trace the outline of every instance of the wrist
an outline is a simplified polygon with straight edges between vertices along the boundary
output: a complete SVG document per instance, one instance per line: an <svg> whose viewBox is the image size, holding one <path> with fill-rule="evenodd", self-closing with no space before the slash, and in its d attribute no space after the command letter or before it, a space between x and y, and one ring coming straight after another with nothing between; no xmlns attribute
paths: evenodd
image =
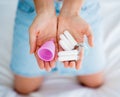
<svg viewBox="0 0 120 97"><path fill-rule="evenodd" d="M83 3L84 0L64 0L63 6L60 13L61 14L75 15L79 15L79 13L82 7Z"/></svg>
<svg viewBox="0 0 120 97"><path fill-rule="evenodd" d="M65 7L63 11L62 9L59 16L75 16L79 15L79 11L77 10L73 10L65 9Z"/></svg>
<svg viewBox="0 0 120 97"><path fill-rule="evenodd" d="M55 11L54 4L53 0L47 0L49 1L45 0L34 0L36 11L37 14L45 13L48 14L55 14Z"/></svg>
<svg viewBox="0 0 120 97"><path fill-rule="evenodd" d="M47 16L52 15L56 15L54 10L52 9L41 9L36 12L38 14L36 15L44 14L49 15Z"/></svg>

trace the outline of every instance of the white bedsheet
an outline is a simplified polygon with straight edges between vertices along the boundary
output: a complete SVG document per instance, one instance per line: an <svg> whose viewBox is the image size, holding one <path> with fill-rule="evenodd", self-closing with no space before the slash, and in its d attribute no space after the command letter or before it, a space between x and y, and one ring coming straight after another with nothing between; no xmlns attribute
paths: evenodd
<svg viewBox="0 0 120 97"><path fill-rule="evenodd" d="M9 68L10 57L12 40L12 36L13 28L15 13L17 2L16 0L1 0L0 3L0 97L67 97L65 96L72 97L120 97L120 75L119 77L120 71L120 10L119 12L120 6L120 0L101 0L102 12L103 17L104 39L105 43L103 45L105 49L106 52L107 64L105 72L105 82L103 86L97 89L94 89L83 87L77 84L76 80L72 77L61 76L56 74L49 76L45 77L46 80L44 82L42 86L41 90L35 92L25 96L17 94L13 89L13 76Z"/></svg>

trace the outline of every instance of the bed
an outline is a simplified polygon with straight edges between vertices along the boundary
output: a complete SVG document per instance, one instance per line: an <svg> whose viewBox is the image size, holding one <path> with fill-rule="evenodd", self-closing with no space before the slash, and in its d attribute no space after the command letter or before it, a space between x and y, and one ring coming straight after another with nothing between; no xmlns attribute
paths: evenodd
<svg viewBox="0 0 120 97"><path fill-rule="evenodd" d="M17 0L12 0L8 2L10 0L2 0L0 3L0 51L0 97L67 97L65 96L72 97L120 97L120 76L119 78L120 72L120 10L119 12L120 6L120 0L100 0L101 5L102 7L101 12L102 10L103 20L104 42L103 46L105 50L107 64L105 70L105 82L103 86L97 89L93 89L85 87L82 86L78 84L73 76L61 76L57 74L50 75L45 77L46 80L44 82L41 88L41 90L39 90L28 95L21 95L15 92L13 88L13 75L9 67L11 52L12 37L15 14L16 9L17 5Z"/></svg>

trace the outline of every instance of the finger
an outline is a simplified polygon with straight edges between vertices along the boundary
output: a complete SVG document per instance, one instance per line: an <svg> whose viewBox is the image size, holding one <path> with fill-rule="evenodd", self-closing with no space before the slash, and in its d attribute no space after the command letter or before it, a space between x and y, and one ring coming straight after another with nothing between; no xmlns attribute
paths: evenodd
<svg viewBox="0 0 120 97"><path fill-rule="evenodd" d="M36 52L35 55L35 56L39 65L40 68L43 69L44 69L44 63L38 56Z"/></svg>
<svg viewBox="0 0 120 97"><path fill-rule="evenodd" d="M55 61L53 60L54 61L50 61L50 68L54 68L55 66Z"/></svg>
<svg viewBox="0 0 120 97"><path fill-rule="evenodd" d="M55 54L54 61L57 61L58 57L58 51L59 45L57 44L57 40L53 43L55 43Z"/></svg>
<svg viewBox="0 0 120 97"><path fill-rule="evenodd" d="M34 30L36 29L30 28L29 33L29 38L30 48L30 52L31 54L35 52L36 46L36 37L38 32L36 31Z"/></svg>
<svg viewBox="0 0 120 97"><path fill-rule="evenodd" d="M51 70L50 65L50 64L51 63L47 62L44 61L46 71L50 71Z"/></svg>
<svg viewBox="0 0 120 97"><path fill-rule="evenodd" d="M71 61L70 63L69 61L69 66L72 68L74 68L76 64L76 62L75 61Z"/></svg>
<svg viewBox="0 0 120 97"><path fill-rule="evenodd" d="M50 67L53 68L55 67L55 62L57 61L58 57L58 46L56 38L53 39L53 40L55 44L55 55L53 60L51 61L50 62Z"/></svg>
<svg viewBox="0 0 120 97"><path fill-rule="evenodd" d="M62 51L63 50L59 43L60 41L60 33L63 33L63 31L60 31L58 27L58 33L57 31L56 39L57 43L58 51Z"/></svg>
<svg viewBox="0 0 120 97"><path fill-rule="evenodd" d="M77 60L76 65L76 69L79 70L81 66L83 58L84 53L84 49L82 48L79 55L79 60Z"/></svg>
<svg viewBox="0 0 120 97"><path fill-rule="evenodd" d="M86 31L86 35L88 39L88 43L92 48L94 44L93 42L93 38L92 31L90 29L87 33Z"/></svg>
<svg viewBox="0 0 120 97"><path fill-rule="evenodd" d="M59 39L57 40L58 46L58 52L63 51L63 49L59 43L60 41L60 37L56 37Z"/></svg>
<svg viewBox="0 0 120 97"><path fill-rule="evenodd" d="M69 64L68 63L70 62L66 61L64 62L62 63L64 63L64 67L67 68L69 67Z"/></svg>
<svg viewBox="0 0 120 97"><path fill-rule="evenodd" d="M50 67L53 68L55 67L55 63L57 59L56 56L57 58L56 54L54 60L50 61Z"/></svg>
<svg viewBox="0 0 120 97"><path fill-rule="evenodd" d="M42 69L46 68L44 66L44 62L42 60L38 59L39 63L39 67Z"/></svg>
<svg viewBox="0 0 120 97"><path fill-rule="evenodd" d="M61 51L63 51L63 49L60 45L59 43L58 49L59 53Z"/></svg>

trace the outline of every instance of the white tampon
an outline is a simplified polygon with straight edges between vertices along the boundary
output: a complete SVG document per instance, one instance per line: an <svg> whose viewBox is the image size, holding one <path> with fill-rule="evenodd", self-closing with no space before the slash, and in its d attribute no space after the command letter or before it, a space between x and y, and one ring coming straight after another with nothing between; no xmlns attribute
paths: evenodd
<svg viewBox="0 0 120 97"><path fill-rule="evenodd" d="M68 46L68 45L63 42L65 41L60 40L59 43L61 47L65 50L71 50Z"/></svg>
<svg viewBox="0 0 120 97"><path fill-rule="evenodd" d="M68 45L69 49L73 50L71 49L75 48L73 46L69 41L64 35L65 34L61 34L60 37L60 39L64 42L65 42L66 45Z"/></svg>
<svg viewBox="0 0 120 97"><path fill-rule="evenodd" d="M74 46L78 44L77 43L76 41L71 34L67 31L65 31L64 34L68 39L70 43Z"/></svg>
<svg viewBox="0 0 120 97"><path fill-rule="evenodd" d="M72 55L70 56L66 56L58 57L58 60L61 61L67 61L78 60L80 58L76 55Z"/></svg>
<svg viewBox="0 0 120 97"><path fill-rule="evenodd" d="M58 54L58 56L63 57L61 56L65 56L78 55L79 53L79 51L77 50L72 50L70 51L60 51Z"/></svg>

